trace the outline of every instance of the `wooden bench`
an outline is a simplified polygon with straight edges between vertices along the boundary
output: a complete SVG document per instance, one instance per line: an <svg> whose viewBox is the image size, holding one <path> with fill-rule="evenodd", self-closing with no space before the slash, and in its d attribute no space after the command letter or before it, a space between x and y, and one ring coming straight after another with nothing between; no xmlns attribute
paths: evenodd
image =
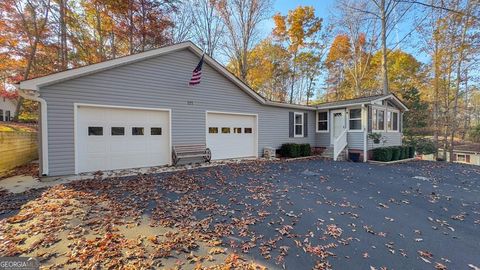
<svg viewBox="0 0 480 270"><path fill-rule="evenodd" d="M176 165L180 159L184 158L188 158L203 157L206 162L210 162L211 158L211 152L209 148L207 148L205 144L192 144L190 145L177 145L173 146L172 157L173 165Z"/></svg>

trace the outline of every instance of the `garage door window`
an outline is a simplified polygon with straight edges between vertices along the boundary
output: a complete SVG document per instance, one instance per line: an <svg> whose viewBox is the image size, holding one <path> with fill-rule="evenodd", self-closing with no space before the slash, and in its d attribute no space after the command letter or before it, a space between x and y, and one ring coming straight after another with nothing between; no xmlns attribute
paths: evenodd
<svg viewBox="0 0 480 270"><path fill-rule="evenodd" d="M236 134L241 133L242 133L242 128L234 128L234 133L238 133Z"/></svg>
<svg viewBox="0 0 480 270"><path fill-rule="evenodd" d="M228 127L222 127L221 131L222 129L222 133L230 133L231 131L232 130Z"/></svg>
<svg viewBox="0 0 480 270"><path fill-rule="evenodd" d="M244 133L250 134L251 132L252 134L252 128L244 128Z"/></svg>
<svg viewBox="0 0 480 270"><path fill-rule="evenodd" d="M216 127L209 127L209 132L210 134L214 134L218 133L218 128Z"/></svg>
<svg viewBox="0 0 480 270"><path fill-rule="evenodd" d="M151 135L162 135L162 128L158 127L152 127L151 130Z"/></svg>
<svg viewBox="0 0 480 270"><path fill-rule="evenodd" d="M121 136L125 135L125 128L123 127L112 127L111 130L111 135L114 136Z"/></svg>
<svg viewBox="0 0 480 270"><path fill-rule="evenodd" d="M103 127L88 127L88 135L91 136L103 136Z"/></svg>
<svg viewBox="0 0 480 270"><path fill-rule="evenodd" d="M132 130L132 135L144 135L144 128L142 127L133 127Z"/></svg>

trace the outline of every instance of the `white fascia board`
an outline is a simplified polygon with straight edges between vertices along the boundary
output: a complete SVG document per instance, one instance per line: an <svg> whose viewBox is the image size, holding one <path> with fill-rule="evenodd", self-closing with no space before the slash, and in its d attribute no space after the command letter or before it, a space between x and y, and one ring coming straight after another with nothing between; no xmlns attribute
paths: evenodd
<svg viewBox="0 0 480 270"><path fill-rule="evenodd" d="M313 111L317 110L317 108L309 106L296 104L280 103L281 102L266 101L265 104L270 106L287 108L303 110L309 110Z"/></svg>
<svg viewBox="0 0 480 270"><path fill-rule="evenodd" d="M86 66L64 71L41 77L23 81L19 83L19 89L39 91L40 87L57 83L79 77L91 74L101 71L147 59L153 57L163 54L183 49L188 47L195 46L190 42L186 42L177 44L136 54L118 58Z"/></svg>
<svg viewBox="0 0 480 270"><path fill-rule="evenodd" d="M362 102L360 103L353 103L349 104L335 105L326 106L318 105L317 108L318 110L329 109L346 108L354 106L361 106L361 105L369 103L370 102Z"/></svg>
<svg viewBox="0 0 480 270"><path fill-rule="evenodd" d="M402 101L398 99L395 95L391 94L371 101L371 104L375 103L373 102L381 101L387 99L391 99L397 103L404 111L409 111L408 107L406 107Z"/></svg>

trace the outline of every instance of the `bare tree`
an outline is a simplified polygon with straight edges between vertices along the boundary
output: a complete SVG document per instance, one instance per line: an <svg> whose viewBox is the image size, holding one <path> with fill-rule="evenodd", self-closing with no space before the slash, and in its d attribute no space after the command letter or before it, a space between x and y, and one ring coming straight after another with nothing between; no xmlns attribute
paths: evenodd
<svg viewBox="0 0 480 270"><path fill-rule="evenodd" d="M171 37L173 43L177 43L182 42L188 40L192 37L192 29L194 20L191 11L191 6L189 2L184 2L179 5L176 9L171 19L174 25L171 29Z"/></svg>
<svg viewBox="0 0 480 270"><path fill-rule="evenodd" d="M367 13L357 11L360 10L364 10L365 2L358 2L350 0L340 0L338 6L338 12L335 20L335 24L340 32L344 33L348 36L350 43L350 51L351 57L348 63L345 63L345 68L348 72L353 80L353 84L356 96L360 96L362 92L362 83L367 74L371 57L377 48L377 41L378 35L375 21ZM348 7L356 7L353 9Z"/></svg>
<svg viewBox="0 0 480 270"><path fill-rule="evenodd" d="M218 0L191 0L190 4L190 15L192 19L192 31L191 35L194 42L198 44L206 53L213 57L214 56L225 33L225 26L218 10L217 11Z"/></svg>
<svg viewBox="0 0 480 270"><path fill-rule="evenodd" d="M348 5L346 6L354 11L361 12L380 22L380 38L382 58L381 64L382 84L382 92L385 94L389 93L388 70L387 62L388 52L389 54L387 42L389 35L394 28L404 17L412 6L414 3L408 3L403 6L400 6L401 1L397 0L358 0L360 1L355 1L356 5Z"/></svg>
<svg viewBox="0 0 480 270"><path fill-rule="evenodd" d="M249 64L248 66L248 53L258 41L257 35L260 22L267 18L271 5L270 0L219 0L217 4L217 9L225 25L227 32L225 44L225 53L237 64L240 78L246 81Z"/></svg>

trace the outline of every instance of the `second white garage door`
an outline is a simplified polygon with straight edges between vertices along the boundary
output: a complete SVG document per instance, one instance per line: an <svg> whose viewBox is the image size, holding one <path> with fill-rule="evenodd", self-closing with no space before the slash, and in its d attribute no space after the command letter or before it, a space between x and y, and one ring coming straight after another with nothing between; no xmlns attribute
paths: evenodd
<svg viewBox="0 0 480 270"><path fill-rule="evenodd" d="M256 157L258 153L257 148L257 119L256 115L208 112L206 117L207 147L209 147L212 153L212 159L228 159L235 158Z"/></svg>
<svg viewBox="0 0 480 270"><path fill-rule="evenodd" d="M84 106L77 106L76 146L77 155L76 168L77 173L95 171L164 165L170 163L170 111L102 107Z"/></svg>

